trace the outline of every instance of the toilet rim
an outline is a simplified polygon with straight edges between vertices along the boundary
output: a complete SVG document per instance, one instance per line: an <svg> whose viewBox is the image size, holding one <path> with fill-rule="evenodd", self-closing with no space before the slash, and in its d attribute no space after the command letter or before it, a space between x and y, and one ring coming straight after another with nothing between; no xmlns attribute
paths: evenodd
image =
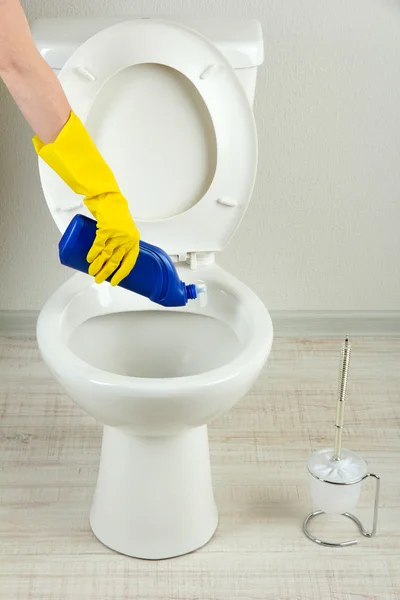
<svg viewBox="0 0 400 600"><path fill-rule="evenodd" d="M264 361L271 348L273 339L273 327L269 312L256 294L239 281L233 278L228 283L226 277L221 280L216 269L211 280L222 284L235 293L238 303L246 304L253 326L253 334L248 342L235 358L222 366L205 372L181 377L161 378L142 378L115 374L98 368L81 359L69 349L67 344L62 338L62 322L69 305L77 295L85 292L95 285L84 275L76 274L60 287L47 302L40 313L37 325L37 339L40 350L49 363L54 363L51 357L57 356L57 364L67 364L70 372L76 379L85 380L89 379L94 383L126 390L131 388L145 396L147 392L153 398L155 393L162 397L169 391L184 393L233 379L246 371L246 366L259 360ZM137 295L139 306L143 299ZM135 310L136 303L131 305L131 311ZM93 317L87 316L80 324ZM114 311L107 310L102 314L109 314ZM147 309L138 308L139 311Z"/></svg>

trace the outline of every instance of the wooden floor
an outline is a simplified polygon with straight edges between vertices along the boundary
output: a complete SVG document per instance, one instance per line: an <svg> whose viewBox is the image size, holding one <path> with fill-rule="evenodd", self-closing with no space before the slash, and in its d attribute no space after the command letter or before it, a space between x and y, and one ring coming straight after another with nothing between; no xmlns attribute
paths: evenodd
<svg viewBox="0 0 400 600"><path fill-rule="evenodd" d="M158 562L140 561L121 556L103 547L93 536L88 525L88 513L98 468L101 428L66 397L41 362L34 339L0 337L0 600L144 600L313 600L400 599L400 338L354 339L346 419L345 446L360 452L383 480L378 535L372 539L361 538L359 546L342 549L321 548L304 537L301 529L303 517L311 510L305 466L311 450L332 444L336 385L341 341L329 339L276 339L269 366L251 394L209 428L215 489L221 522L214 538L203 550L177 559ZM341 540L357 535L356 526L342 517L340 521L315 523L313 531ZM370 527L373 490L372 482L364 489L358 513Z"/></svg>

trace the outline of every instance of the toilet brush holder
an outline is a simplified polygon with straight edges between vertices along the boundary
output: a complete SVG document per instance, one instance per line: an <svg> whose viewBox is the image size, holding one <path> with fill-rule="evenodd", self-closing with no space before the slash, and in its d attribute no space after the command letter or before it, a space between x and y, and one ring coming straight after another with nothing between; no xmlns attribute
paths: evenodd
<svg viewBox="0 0 400 600"><path fill-rule="evenodd" d="M380 479L378 475L368 472L366 463L362 457L353 452L342 449L340 462L334 459L334 448L316 451L312 454L308 462L308 473L311 497L314 505L318 509L308 515L303 522L303 533L312 541L323 546L334 547L344 547L357 544L359 540L352 540L340 542L331 542L319 539L310 533L308 526L311 520L322 514L341 514L356 523L362 535L369 538L375 535L377 527L380 485ZM373 515L373 523L371 532L366 531L362 523L353 513L358 503L363 483L367 478L374 478L376 482Z"/></svg>
<svg viewBox="0 0 400 600"><path fill-rule="evenodd" d="M375 535L377 526L380 486L380 479L378 475L368 472L365 460L356 453L342 448L342 440L344 425L344 413L348 375L350 362L351 345L347 337L343 346L339 377L339 391L336 412L334 448L321 449L311 454L307 465L311 496L314 506L318 509L308 515L303 522L303 532L312 541L323 546L336 547L343 547L358 544L357 540L338 542L331 542L322 540L312 535L308 529L309 522L316 517L323 514L337 514L345 516L355 522L363 536L368 537ZM372 531L367 533L358 517L352 514L358 503L363 483L368 478L374 478L376 482Z"/></svg>

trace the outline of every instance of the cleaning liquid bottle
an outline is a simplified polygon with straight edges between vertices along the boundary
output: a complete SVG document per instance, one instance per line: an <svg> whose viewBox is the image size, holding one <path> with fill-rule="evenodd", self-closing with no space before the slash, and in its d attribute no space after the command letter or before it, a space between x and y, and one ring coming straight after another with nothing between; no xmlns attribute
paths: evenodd
<svg viewBox="0 0 400 600"><path fill-rule="evenodd" d="M195 300L202 289L193 284L187 285L181 281L170 257L160 248L140 240L140 249L137 261L134 267L127 277L120 282L119 286L146 297L156 303L166 307L172 307L185 306L189 300ZM59 255L61 264L88 274L89 265L86 258L96 236L96 221L82 215L76 215L72 220L63 235L59 243Z"/></svg>

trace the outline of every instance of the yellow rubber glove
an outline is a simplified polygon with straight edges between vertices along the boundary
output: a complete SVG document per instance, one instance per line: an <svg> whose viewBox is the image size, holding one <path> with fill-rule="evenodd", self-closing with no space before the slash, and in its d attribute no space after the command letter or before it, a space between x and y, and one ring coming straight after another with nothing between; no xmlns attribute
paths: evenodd
<svg viewBox="0 0 400 600"><path fill-rule="evenodd" d="M87 256L87 260L90 264L89 274L95 277L96 284L103 282L114 273L110 283L117 286L130 272L134 266L138 257L140 236L129 210L128 203L122 194L111 170L101 155L80 119L72 112L69 119L54 142L45 145L37 136L32 139L37 153L64 181L74 192L84 196L84 203L97 221L97 232L95 240Z"/></svg>

